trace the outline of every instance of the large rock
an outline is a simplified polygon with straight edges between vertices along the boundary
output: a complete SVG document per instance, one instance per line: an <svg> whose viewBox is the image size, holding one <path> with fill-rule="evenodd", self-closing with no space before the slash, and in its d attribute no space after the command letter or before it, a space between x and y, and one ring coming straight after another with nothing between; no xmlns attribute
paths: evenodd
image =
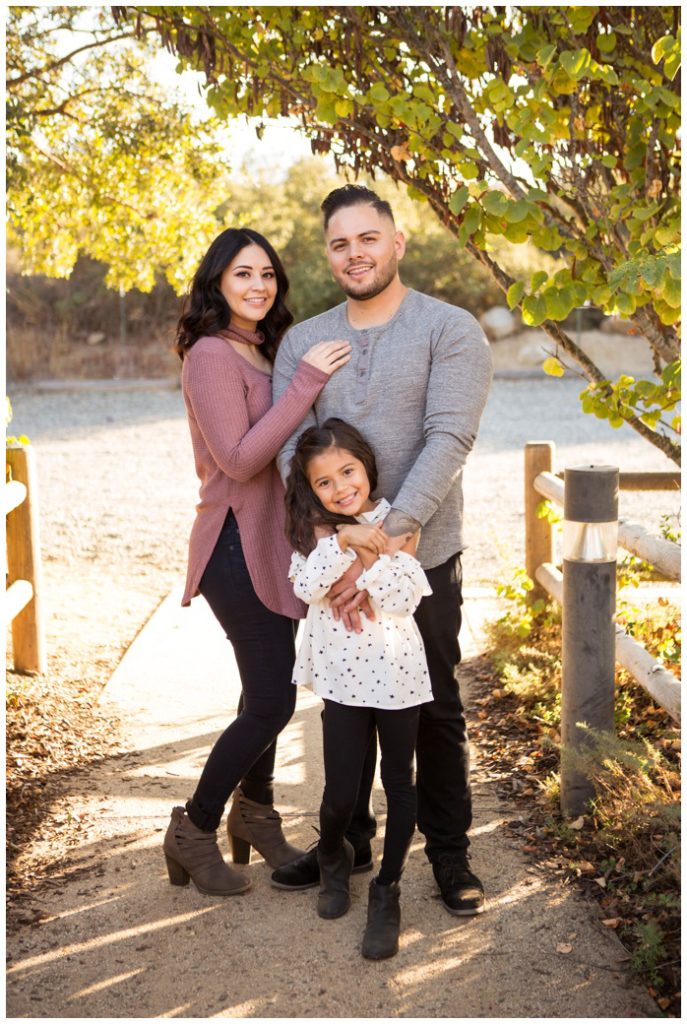
<svg viewBox="0 0 687 1024"><path fill-rule="evenodd" d="M491 307L480 316L479 321L487 337L493 340L507 337L513 334L518 328L518 321L514 314L504 307Z"/></svg>

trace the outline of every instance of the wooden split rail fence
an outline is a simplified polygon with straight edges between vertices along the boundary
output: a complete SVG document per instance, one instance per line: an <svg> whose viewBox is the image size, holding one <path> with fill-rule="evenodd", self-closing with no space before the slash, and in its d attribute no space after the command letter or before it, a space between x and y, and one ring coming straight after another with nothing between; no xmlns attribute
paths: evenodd
<svg viewBox="0 0 687 1024"><path fill-rule="evenodd" d="M47 658L41 606L42 592L37 490L34 454L30 446L18 445L7 445L6 458L11 474L11 480L6 484L5 493L6 528L6 621L12 623L13 658L15 671L29 674L46 672Z"/></svg>
<svg viewBox="0 0 687 1024"><path fill-rule="evenodd" d="M525 448L526 572L535 583L532 599L548 594L561 605L563 614L561 710L561 734L563 753L561 764L561 804L564 814L575 815L583 813L593 793L592 785L574 766L574 757L566 769L565 750L578 751L585 746L585 725L598 730L612 730L616 660L679 724L681 704L681 682L616 623L616 549L618 545L649 563L667 579L681 581L681 545L654 535L641 526L618 517L617 489L642 490L679 490L681 473L619 473L615 467L591 466L566 469L562 479L555 471L555 445L550 442L529 442ZM536 514L543 497L563 507L563 573L556 566L552 523Z"/></svg>

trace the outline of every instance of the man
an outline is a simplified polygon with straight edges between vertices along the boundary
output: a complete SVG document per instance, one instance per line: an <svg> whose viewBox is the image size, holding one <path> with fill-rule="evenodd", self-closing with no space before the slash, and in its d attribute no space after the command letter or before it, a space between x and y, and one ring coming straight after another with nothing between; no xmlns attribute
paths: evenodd
<svg viewBox="0 0 687 1024"><path fill-rule="evenodd" d="M348 339L354 348L350 362L327 382L309 417L285 445L278 460L284 478L299 434L308 426L336 415L357 427L375 449L380 473L376 496L385 496L393 505L383 527L392 538L423 528L417 553L434 592L417 607L416 620L425 645L434 700L422 705L417 746L418 826L446 909L454 915L472 915L484 910L482 882L469 869L467 834L472 817L469 777L469 745L455 671L460 659L458 636L461 620L462 470L475 438L491 380L491 353L481 328L469 312L404 287L397 268L405 252L405 237L396 228L391 207L368 188L349 184L332 192L322 203L326 249L331 271L347 296L345 303L290 329L280 346L274 368L274 399L284 391L305 351L317 340ZM369 806L377 749L372 743L361 783L358 806L347 835L356 853L354 870L368 870L371 865L370 840L377 828ZM271 875L279 888L300 889L316 885L320 879L315 849ZM352 610L353 628L364 629L356 609L365 600L348 577L361 571L354 568L331 592L332 603Z"/></svg>

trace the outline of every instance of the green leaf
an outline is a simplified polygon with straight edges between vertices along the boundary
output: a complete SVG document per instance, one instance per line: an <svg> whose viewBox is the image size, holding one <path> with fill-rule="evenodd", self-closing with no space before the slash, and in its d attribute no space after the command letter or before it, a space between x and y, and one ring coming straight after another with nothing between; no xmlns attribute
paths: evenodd
<svg viewBox="0 0 687 1024"><path fill-rule="evenodd" d="M607 85L616 86L620 86L620 79L615 70L610 65L597 65L594 71L594 77L602 81Z"/></svg>
<svg viewBox="0 0 687 1024"><path fill-rule="evenodd" d="M665 367L661 375L664 383L668 388L676 388L680 386L681 374L681 360L678 359Z"/></svg>
<svg viewBox="0 0 687 1024"><path fill-rule="evenodd" d="M518 223L524 220L529 214L531 207L529 203L525 200L519 200L515 202L509 202L504 212L505 217L508 222L512 224Z"/></svg>
<svg viewBox="0 0 687 1024"><path fill-rule="evenodd" d="M530 289L533 292L537 291L540 287L543 284L547 281L549 276L546 271L537 271L531 276Z"/></svg>
<svg viewBox="0 0 687 1024"><path fill-rule="evenodd" d="M463 209L469 198L469 191L466 186L462 186L450 197L449 204L449 209L453 214L458 215Z"/></svg>
<svg viewBox="0 0 687 1024"><path fill-rule="evenodd" d="M509 309L515 308L519 303L525 291L525 282L521 280L511 285L506 292L506 298Z"/></svg>
<svg viewBox="0 0 687 1024"><path fill-rule="evenodd" d="M529 231L527 227L521 223L515 224L508 224L503 232L504 237L509 241L517 244L526 242L529 236Z"/></svg>
<svg viewBox="0 0 687 1024"><path fill-rule="evenodd" d="M673 307L664 301L659 299L654 302L654 308L662 323L669 326L678 322L681 317L681 312L679 308Z"/></svg>
<svg viewBox="0 0 687 1024"><path fill-rule="evenodd" d="M525 323L530 326L539 326L546 318L546 305L544 299L539 296L527 296L522 303L522 316Z"/></svg>
<svg viewBox="0 0 687 1024"><path fill-rule="evenodd" d="M545 291L543 296L546 304L547 318L557 321L562 321L566 319L574 307L574 292L572 288L550 288Z"/></svg>
<svg viewBox="0 0 687 1024"><path fill-rule="evenodd" d="M653 44L651 52L652 59L655 63L659 63L665 54L673 49L676 43L675 38L671 35L665 35L659 39Z"/></svg>
<svg viewBox="0 0 687 1024"><path fill-rule="evenodd" d="M680 233L679 223L676 221L672 223L660 225L654 233L654 237L657 243L661 246L667 246L674 242L678 241Z"/></svg>
<svg viewBox="0 0 687 1024"><path fill-rule="evenodd" d="M628 316L634 314L636 307L635 297L624 293L619 293L615 298L615 304L617 309L620 314Z"/></svg>
<svg viewBox="0 0 687 1024"><path fill-rule="evenodd" d="M681 66L681 60L680 53L679 52L671 54L667 57L664 63L664 70L668 78L672 81L674 80Z"/></svg>
<svg viewBox="0 0 687 1024"><path fill-rule="evenodd" d="M660 295L664 302L675 309L679 309L681 305L681 283L673 280L668 274L664 278L662 287L660 290Z"/></svg>
<svg viewBox="0 0 687 1024"><path fill-rule="evenodd" d="M617 41L617 36L612 30L611 32L599 34L597 37L597 46L600 52L604 54L610 54L615 48Z"/></svg>
<svg viewBox="0 0 687 1024"><path fill-rule="evenodd" d="M546 68L556 54L557 48L555 44L550 44L540 49L536 55L538 61L543 68Z"/></svg>
<svg viewBox="0 0 687 1024"><path fill-rule="evenodd" d="M565 10L570 22L570 26L573 32L578 35L582 35L586 33L596 17L599 10L597 6L579 7L569 7Z"/></svg>
<svg viewBox="0 0 687 1024"><path fill-rule="evenodd" d="M479 170L478 165L471 161L464 161L458 165L460 171L464 179L471 180L478 178L479 174Z"/></svg>
<svg viewBox="0 0 687 1024"><path fill-rule="evenodd" d="M482 204L487 213L498 217L503 215L508 205L508 200L502 191L494 190L489 190L482 198Z"/></svg>
<svg viewBox="0 0 687 1024"><path fill-rule="evenodd" d="M385 86L380 82L376 82L370 89L368 92L368 96L373 103L383 103L389 99L390 95Z"/></svg>
<svg viewBox="0 0 687 1024"><path fill-rule="evenodd" d="M464 245L467 240L477 231L481 223L481 211L477 205L472 205L468 210L464 217L463 221L460 228L458 237L461 245Z"/></svg>
<svg viewBox="0 0 687 1024"><path fill-rule="evenodd" d="M561 53L559 59L561 64L569 76L576 81L578 80L590 69L592 60L589 51L584 47L576 51L565 51Z"/></svg>

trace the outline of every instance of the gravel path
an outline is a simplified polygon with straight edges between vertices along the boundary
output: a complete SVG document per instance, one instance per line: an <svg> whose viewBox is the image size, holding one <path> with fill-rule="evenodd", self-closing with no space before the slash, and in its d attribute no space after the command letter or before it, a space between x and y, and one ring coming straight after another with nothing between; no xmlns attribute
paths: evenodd
<svg viewBox="0 0 687 1024"><path fill-rule="evenodd" d="M473 922L457 922L439 909L418 842L407 876L408 932L397 960L362 972L351 991L349 964L359 930L366 880L357 886L358 906L337 931L336 942L313 916L308 897L275 896L263 865L255 868L252 896L231 902L230 915L191 889L173 892L162 881L158 831L170 801L184 796L171 776L194 777L221 722L205 708L200 716L189 715L156 746L142 740L74 778L68 800L81 846L70 876L58 879L40 926L25 926L12 938L8 1013L29 1017L186 1016L541 1016L560 1006L559 1016L645 1016L653 1004L625 979L621 949L575 894L528 867L523 855L506 846L499 826L507 815L485 773L475 772L475 860L490 892L490 913ZM50 674L104 684L159 601L183 580L187 539L196 498L196 484L182 401L178 390L43 394L16 391L12 432L28 434L37 450ZM468 593L478 594L523 560L522 447L530 439L554 440L559 447L559 465L615 461L624 469L666 469L672 466L638 438L579 414L575 382L497 379L494 385L465 481L469 550L464 560ZM319 787L318 710L302 705L282 743L282 787L298 842L308 843L309 825L302 813ZM661 514L677 511L677 496L655 495L650 518L644 511L647 495L622 495L623 513L656 525ZM289 917L289 946L275 953L275 910ZM291 780L299 765L291 746L310 736L305 779ZM577 947L564 963L555 948L560 941ZM262 944L272 957L269 978L264 977Z"/></svg>
<svg viewBox="0 0 687 1024"><path fill-rule="evenodd" d="M136 618L147 599L151 608L184 574L187 538L193 518L197 489L181 393L176 390L39 394L21 391L13 395L12 433L29 435L38 453L43 553L49 580L55 568L63 586L79 576L96 577L104 570L111 586L127 594ZM552 440L557 446L558 467L593 462L619 465L622 470L673 470L675 465L626 427L614 432L605 421L581 414L578 393L581 385L572 379L495 379L477 441L465 471L466 534L470 545L464 563L467 585L489 585L524 560L522 453L527 440ZM662 515L677 513L680 495L621 493L621 513L657 530Z"/></svg>

